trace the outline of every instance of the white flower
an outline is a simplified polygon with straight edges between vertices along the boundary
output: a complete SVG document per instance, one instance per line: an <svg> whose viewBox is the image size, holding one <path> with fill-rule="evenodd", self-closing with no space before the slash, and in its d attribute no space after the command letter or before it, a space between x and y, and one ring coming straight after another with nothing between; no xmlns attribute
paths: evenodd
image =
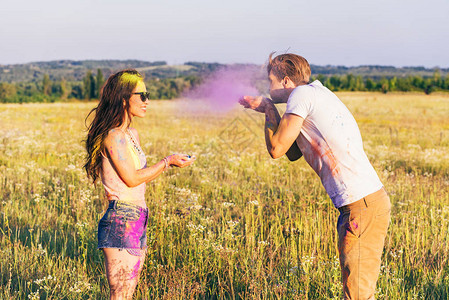
<svg viewBox="0 0 449 300"><path fill-rule="evenodd" d="M34 251L36 252L38 256L43 256L47 254L47 250L42 247L42 244L39 244L38 247L39 248Z"/></svg>
<svg viewBox="0 0 449 300"><path fill-rule="evenodd" d="M257 243L263 246L269 245L270 243L266 241L260 241Z"/></svg>
<svg viewBox="0 0 449 300"><path fill-rule="evenodd" d="M74 225L77 227L82 228L88 225L88 223L86 222L78 222Z"/></svg>
<svg viewBox="0 0 449 300"><path fill-rule="evenodd" d="M75 166L76 165L70 164L66 167L65 171L68 171L73 170L77 167Z"/></svg>
<svg viewBox="0 0 449 300"><path fill-rule="evenodd" d="M239 221L233 221L231 220L226 223L232 228L238 225L239 223Z"/></svg>
<svg viewBox="0 0 449 300"><path fill-rule="evenodd" d="M41 196L38 194L34 194L33 196L33 200L37 203L39 203L41 199Z"/></svg>
<svg viewBox="0 0 449 300"><path fill-rule="evenodd" d="M253 201L249 201L248 203L255 206L258 206L259 204L258 200L251 200Z"/></svg>
<svg viewBox="0 0 449 300"><path fill-rule="evenodd" d="M190 209L195 210L199 210L203 208L203 206L198 204L197 205L191 206Z"/></svg>
<svg viewBox="0 0 449 300"><path fill-rule="evenodd" d="M225 253L226 253L232 254L237 252L239 251L231 248L224 247L221 245L217 244L213 244L212 246L216 252Z"/></svg>
<svg viewBox="0 0 449 300"><path fill-rule="evenodd" d="M196 225L192 223L190 223L186 226L192 231L197 232L203 232L206 228L206 227L199 224L200 225Z"/></svg>
<svg viewBox="0 0 449 300"><path fill-rule="evenodd" d="M38 291L28 294L28 299L35 300L39 300L40 298L40 293L39 295L40 289L36 290Z"/></svg>

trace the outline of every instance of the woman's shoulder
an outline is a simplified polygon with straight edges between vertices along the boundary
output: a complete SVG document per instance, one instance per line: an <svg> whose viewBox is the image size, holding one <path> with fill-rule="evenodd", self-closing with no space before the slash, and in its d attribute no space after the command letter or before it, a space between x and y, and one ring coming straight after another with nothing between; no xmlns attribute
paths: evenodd
<svg viewBox="0 0 449 300"><path fill-rule="evenodd" d="M105 144L116 143L120 143L125 142L125 132L119 128L113 128L108 131L108 133L105 138L104 141Z"/></svg>
<svg viewBox="0 0 449 300"><path fill-rule="evenodd" d="M140 143L139 135L137 130L135 128L131 127L129 127L129 128L132 133L137 139L139 142Z"/></svg>
<svg viewBox="0 0 449 300"><path fill-rule="evenodd" d="M129 128L133 134L137 136L138 134L137 130L135 128L131 127L129 127Z"/></svg>

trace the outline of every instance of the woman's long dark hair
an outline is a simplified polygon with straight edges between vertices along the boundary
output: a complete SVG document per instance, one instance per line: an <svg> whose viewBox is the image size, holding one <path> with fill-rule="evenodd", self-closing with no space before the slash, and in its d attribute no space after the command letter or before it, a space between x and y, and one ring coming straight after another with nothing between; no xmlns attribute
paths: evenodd
<svg viewBox="0 0 449 300"><path fill-rule="evenodd" d="M129 102L132 93L138 82L143 81L143 77L140 73L133 69L127 69L117 72L109 77L102 89L98 106L90 111L85 120L86 124L90 115L95 111L95 117L88 127L88 135L85 144L87 152L85 163L83 167L86 171L88 178L89 176L95 184L102 166L101 152L103 149L103 142L110 130L123 125L125 114L128 114Z"/></svg>

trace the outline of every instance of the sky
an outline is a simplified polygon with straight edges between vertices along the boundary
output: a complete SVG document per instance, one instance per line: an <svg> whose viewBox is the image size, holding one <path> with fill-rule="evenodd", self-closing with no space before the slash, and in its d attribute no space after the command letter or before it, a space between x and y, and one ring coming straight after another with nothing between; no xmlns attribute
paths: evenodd
<svg viewBox="0 0 449 300"><path fill-rule="evenodd" d="M282 0L278 1L254 0L228 0L224 1L204 0L79 0L75 1L55 0L0 0L0 65L67 59L73 60L96 59L136 59L148 61L165 61L170 64L182 64L189 61L228 63L249 63L264 64L272 51L279 53L292 52L304 56L311 64L356 66L361 65L418 66L449 68L449 0L367 0L323 1Z"/></svg>

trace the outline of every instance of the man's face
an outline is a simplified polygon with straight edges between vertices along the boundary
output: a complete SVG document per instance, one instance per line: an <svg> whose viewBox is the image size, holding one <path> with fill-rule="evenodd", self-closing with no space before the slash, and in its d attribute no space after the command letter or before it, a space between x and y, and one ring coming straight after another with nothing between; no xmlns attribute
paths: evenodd
<svg viewBox="0 0 449 300"><path fill-rule="evenodd" d="M270 82L270 95L274 103L286 103L291 92L295 87L291 80L287 77L282 80L278 79L271 71L268 77L268 78Z"/></svg>

